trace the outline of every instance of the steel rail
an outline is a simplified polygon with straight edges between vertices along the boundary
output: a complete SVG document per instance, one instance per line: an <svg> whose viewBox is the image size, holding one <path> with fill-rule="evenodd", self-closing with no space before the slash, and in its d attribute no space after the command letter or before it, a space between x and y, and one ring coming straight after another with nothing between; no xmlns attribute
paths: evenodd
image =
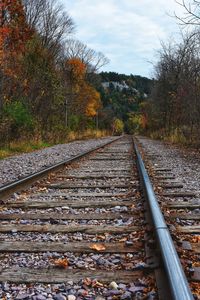
<svg viewBox="0 0 200 300"><path fill-rule="evenodd" d="M71 163L79 159L108 145L113 143L118 140L122 138L124 136L120 136L115 139L104 144L100 146L98 146L75 156L55 164L40 171L35 172L20 179L9 183L0 187L0 196L2 201L2 198L10 196L13 193L21 190L25 187L35 182L44 177L49 173L58 170L66 165Z"/></svg>
<svg viewBox="0 0 200 300"><path fill-rule="evenodd" d="M168 229L161 211L153 189L152 185L145 167L138 149L135 142L134 144L135 151L137 158L137 162L140 178L144 189L145 195L149 205L159 244L165 269L169 283L172 296L174 300L194 300L194 298L191 291L180 261L177 253L172 239Z"/></svg>

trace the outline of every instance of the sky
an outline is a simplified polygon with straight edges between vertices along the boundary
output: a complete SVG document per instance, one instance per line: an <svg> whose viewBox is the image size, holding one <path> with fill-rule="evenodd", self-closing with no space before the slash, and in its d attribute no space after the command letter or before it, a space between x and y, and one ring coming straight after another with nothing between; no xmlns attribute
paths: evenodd
<svg viewBox="0 0 200 300"><path fill-rule="evenodd" d="M158 58L157 51L161 48L160 41L167 42L172 39L177 40L180 30L176 20L173 16L175 11L180 16L183 12L182 8L173 0L61 0L66 10L76 24L76 32L74 37L84 43L89 47L98 52L102 52L111 62L102 68L102 71L112 71L124 74L131 74L149 77L153 77L153 64L155 64Z"/></svg>

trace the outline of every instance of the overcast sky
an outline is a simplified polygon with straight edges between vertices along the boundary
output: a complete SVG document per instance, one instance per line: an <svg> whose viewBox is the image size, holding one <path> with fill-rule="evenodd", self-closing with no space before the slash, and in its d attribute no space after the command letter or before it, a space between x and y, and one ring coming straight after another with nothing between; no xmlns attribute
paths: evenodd
<svg viewBox="0 0 200 300"><path fill-rule="evenodd" d="M76 24L76 32L75 37L97 51L101 51L109 58L110 62L103 70L108 71L114 71L120 73L140 75L150 77L153 75L151 62L156 61L156 52L160 47L160 41L167 41L173 37L176 39L180 30L176 22L175 18L171 17L175 11L180 14L182 13L181 7L173 0L62 0L66 9Z"/></svg>

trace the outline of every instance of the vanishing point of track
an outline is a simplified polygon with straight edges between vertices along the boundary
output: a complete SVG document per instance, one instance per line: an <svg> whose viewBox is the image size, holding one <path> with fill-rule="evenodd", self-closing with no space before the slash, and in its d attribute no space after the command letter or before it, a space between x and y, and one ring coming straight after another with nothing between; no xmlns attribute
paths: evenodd
<svg viewBox="0 0 200 300"><path fill-rule="evenodd" d="M198 268L193 268L193 276L185 275L175 249L177 245L172 239L160 209L137 147L130 137L123 137L105 146L52 167L14 183L0 188L1 201L0 224L0 253L1 260L0 281L16 284L64 284L63 294L66 299L167 299L186 300L195 299L190 290L190 282L199 282ZM77 291L73 286L69 289L69 284L83 287ZM69 297L73 290L74 298Z"/></svg>

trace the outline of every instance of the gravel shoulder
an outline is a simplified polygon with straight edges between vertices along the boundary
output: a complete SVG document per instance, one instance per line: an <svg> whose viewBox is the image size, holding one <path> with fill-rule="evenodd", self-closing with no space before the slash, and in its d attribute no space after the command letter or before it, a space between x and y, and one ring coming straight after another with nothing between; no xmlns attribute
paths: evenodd
<svg viewBox="0 0 200 300"><path fill-rule="evenodd" d="M117 137L105 137L107 138L93 139L82 141L75 141L70 143L64 144L59 144L52 147L47 148L29 153L19 155L0 160L0 186L16 180L35 172L45 169L47 167L59 162L77 155L83 152L104 144L116 138Z"/></svg>
<svg viewBox="0 0 200 300"><path fill-rule="evenodd" d="M185 148L181 148L177 145L175 145L152 139L144 137L138 137L138 140L148 158L154 168L158 167L171 168L176 178L177 179L184 184L185 190L191 191L195 191L200 195L200 153L191 149Z"/></svg>

